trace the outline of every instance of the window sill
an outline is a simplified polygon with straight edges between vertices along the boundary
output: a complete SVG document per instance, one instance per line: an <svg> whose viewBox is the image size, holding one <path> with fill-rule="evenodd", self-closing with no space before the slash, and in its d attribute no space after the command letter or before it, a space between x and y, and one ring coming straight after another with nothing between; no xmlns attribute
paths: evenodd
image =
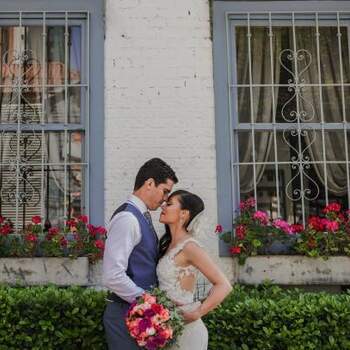
<svg viewBox="0 0 350 350"><path fill-rule="evenodd" d="M330 257L326 260L322 258L313 258L296 255L269 255L263 256L248 257L244 265L239 265L237 257L233 259L234 274L233 279L234 283L253 285L261 284L268 280L275 284L282 285L350 285L350 257L342 256L336 256Z"/></svg>

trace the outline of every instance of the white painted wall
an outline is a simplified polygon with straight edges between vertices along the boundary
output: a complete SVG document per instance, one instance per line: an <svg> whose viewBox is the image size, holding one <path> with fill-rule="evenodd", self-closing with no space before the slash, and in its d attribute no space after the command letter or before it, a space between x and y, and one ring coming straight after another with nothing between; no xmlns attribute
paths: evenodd
<svg viewBox="0 0 350 350"><path fill-rule="evenodd" d="M229 276L233 276L231 258L218 258L218 243L213 231L217 222L214 98L213 91L212 42L210 36L209 5L207 0L106 0L105 78L105 173L106 223L116 207L123 202L132 189L135 176L140 166L148 159L156 156L162 158L174 168L180 181L176 188L184 188L199 194L206 203L206 218L201 239L210 253L220 264ZM156 212L153 221L158 221ZM163 229L158 224L158 231Z"/></svg>

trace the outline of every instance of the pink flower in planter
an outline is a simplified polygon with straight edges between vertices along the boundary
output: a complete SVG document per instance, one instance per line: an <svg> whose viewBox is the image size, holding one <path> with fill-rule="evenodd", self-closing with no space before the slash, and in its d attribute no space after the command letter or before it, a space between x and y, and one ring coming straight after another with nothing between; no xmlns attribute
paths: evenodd
<svg viewBox="0 0 350 350"><path fill-rule="evenodd" d="M263 225L267 225L269 220L269 218L266 212L262 211L256 211L253 215L253 219L258 221Z"/></svg>
<svg viewBox="0 0 350 350"><path fill-rule="evenodd" d="M32 223L36 225L41 224L41 217L39 216L33 216L32 219Z"/></svg>
<svg viewBox="0 0 350 350"><path fill-rule="evenodd" d="M247 210L251 208L254 208L256 203L255 199L252 197L251 197L244 201L241 201L239 205L241 211L243 210Z"/></svg>
<svg viewBox="0 0 350 350"><path fill-rule="evenodd" d="M340 212L341 208L341 205L339 203L333 202L334 203L330 203L323 209L323 213L328 214L326 213L332 212L336 212L336 213Z"/></svg>
<svg viewBox="0 0 350 350"><path fill-rule="evenodd" d="M219 224L216 226L215 233L222 233L223 232L223 228L222 225Z"/></svg>
<svg viewBox="0 0 350 350"><path fill-rule="evenodd" d="M304 226L301 224L293 224L292 223L291 228L294 233L299 233L303 231L304 230Z"/></svg>
<svg viewBox="0 0 350 350"><path fill-rule="evenodd" d="M339 229L339 223L336 221L325 220L325 226L328 231L335 232Z"/></svg>
<svg viewBox="0 0 350 350"><path fill-rule="evenodd" d="M236 227L236 232L237 238L241 240L244 239L246 231L246 226L241 224Z"/></svg>
<svg viewBox="0 0 350 350"><path fill-rule="evenodd" d="M294 232L291 226L287 221L281 219L277 219L273 221L273 226L280 229L286 233L289 234L293 234Z"/></svg>

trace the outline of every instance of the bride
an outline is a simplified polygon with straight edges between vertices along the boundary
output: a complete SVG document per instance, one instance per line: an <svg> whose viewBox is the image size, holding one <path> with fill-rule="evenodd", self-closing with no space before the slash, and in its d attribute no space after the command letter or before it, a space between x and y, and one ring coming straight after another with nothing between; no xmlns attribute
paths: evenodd
<svg viewBox="0 0 350 350"><path fill-rule="evenodd" d="M210 258L198 241L194 238L199 217L204 209L204 203L198 196L187 191L180 190L172 193L167 202L163 205L159 221L165 225L166 231L160 242L160 250L161 256L157 268L157 272L159 283L159 288L167 292L168 296L178 305L182 311L186 324L183 334L176 341L170 350L206 350L208 343L208 332L201 318L220 304L229 293L232 288L227 279ZM194 291L199 271L214 285L208 296L202 303L194 301Z"/></svg>

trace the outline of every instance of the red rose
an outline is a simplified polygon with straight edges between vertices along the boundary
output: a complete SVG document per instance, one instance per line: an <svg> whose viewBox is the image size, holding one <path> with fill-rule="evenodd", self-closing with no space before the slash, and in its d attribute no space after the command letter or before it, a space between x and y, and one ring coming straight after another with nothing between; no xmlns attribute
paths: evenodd
<svg viewBox="0 0 350 350"><path fill-rule="evenodd" d="M230 249L230 253L233 254L240 254L241 252L241 247L237 246L232 247Z"/></svg>
<svg viewBox="0 0 350 350"><path fill-rule="evenodd" d="M219 225L216 226L215 233L222 233L223 231L222 225L217 224Z"/></svg>
<svg viewBox="0 0 350 350"><path fill-rule="evenodd" d="M151 309L157 314L159 314L163 309L163 307L159 304L155 304L157 303L151 305Z"/></svg>
<svg viewBox="0 0 350 350"><path fill-rule="evenodd" d="M36 225L39 224L41 224L41 217L39 216L33 216L32 219L32 223Z"/></svg>

